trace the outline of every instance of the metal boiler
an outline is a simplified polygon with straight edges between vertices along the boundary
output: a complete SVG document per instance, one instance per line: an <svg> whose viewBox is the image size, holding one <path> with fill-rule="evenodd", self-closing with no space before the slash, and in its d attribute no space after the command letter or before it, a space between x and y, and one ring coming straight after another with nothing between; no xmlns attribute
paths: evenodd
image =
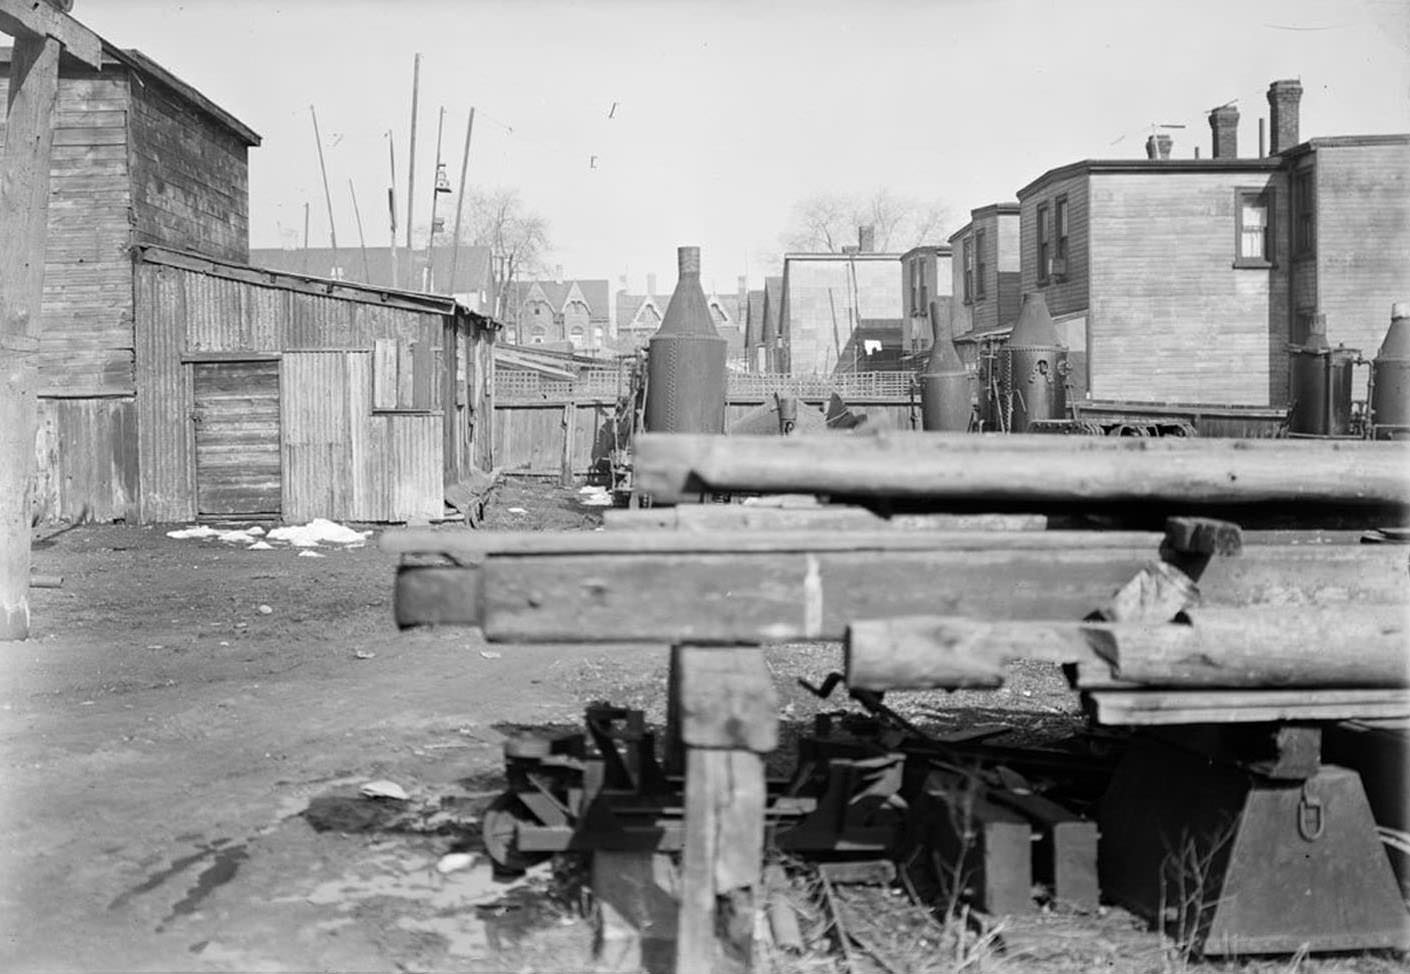
<svg viewBox="0 0 1410 974"><path fill-rule="evenodd" d="M1392 307L1392 321L1381 346L1371 366L1370 428L1373 438L1410 438L1410 302L1397 302Z"/></svg>
<svg viewBox="0 0 1410 974"><path fill-rule="evenodd" d="M1061 343L1042 293L1025 294L1018 319L1007 343L999 354L1000 430L1016 433L1028 432L1031 421L1065 419L1067 408L1066 380L1069 371L1066 346Z"/></svg>
<svg viewBox="0 0 1410 974"><path fill-rule="evenodd" d="M1325 315L1319 314L1314 317L1311 332L1303 345L1292 347L1291 382L1293 403L1289 419L1291 433L1325 436L1350 436L1352 423L1352 389L1353 367L1360 357L1359 351L1342 347L1332 349L1327 341Z"/></svg>
<svg viewBox="0 0 1410 974"><path fill-rule="evenodd" d="M725 427L726 375L726 340L717 334L700 282L700 252L698 247L679 247L678 252L679 276L659 331L650 339L648 349L645 427L648 432L724 433Z"/></svg>
<svg viewBox="0 0 1410 974"><path fill-rule="evenodd" d="M970 376L953 344L952 338L943 324L939 312L939 303L931 301L929 311L933 334L933 341L926 367L917 377L920 390L922 422L922 428L927 431L967 431L970 427L972 411Z"/></svg>

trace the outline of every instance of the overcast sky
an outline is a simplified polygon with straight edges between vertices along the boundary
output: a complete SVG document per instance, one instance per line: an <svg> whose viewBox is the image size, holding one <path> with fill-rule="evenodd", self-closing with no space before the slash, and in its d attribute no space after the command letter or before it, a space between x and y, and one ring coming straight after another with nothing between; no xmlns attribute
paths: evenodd
<svg viewBox="0 0 1410 974"><path fill-rule="evenodd" d="M357 242L347 182L354 180L369 244L387 244L388 129L394 134L404 219L413 55L422 54L417 156L417 222L427 220L439 108L447 109L442 159L456 184L469 107L478 109L468 179L481 187L514 186L550 223L557 260L571 277L628 278L637 290L650 270L670 286L677 244L701 245L706 281L731 290L736 275L749 272L755 287L778 253L792 202L813 193L891 188L895 193L945 201L951 214L944 236L966 221L969 209L1006 198L1047 169L1083 158L1141 158L1151 124L1175 124L1175 156L1209 153L1208 109L1238 99L1241 154L1253 155L1268 81L1291 76L1303 80L1301 137L1410 131L1410 4L1403 0L1057 0L812 0L808 2L568 0L77 0L73 14L122 48L136 46L261 133L264 145L251 151L251 245L276 246L301 238L305 201L312 206L311 241L326 246L329 232L308 106L319 114L341 247Z"/></svg>

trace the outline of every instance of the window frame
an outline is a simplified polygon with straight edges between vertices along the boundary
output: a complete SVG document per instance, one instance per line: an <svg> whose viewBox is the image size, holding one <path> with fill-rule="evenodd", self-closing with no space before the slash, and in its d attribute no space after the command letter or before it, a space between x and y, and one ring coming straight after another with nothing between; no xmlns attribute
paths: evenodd
<svg viewBox="0 0 1410 974"><path fill-rule="evenodd" d="M974 272L973 233L966 235L962 241L962 265L963 303L969 305L973 303L973 276Z"/></svg>
<svg viewBox="0 0 1410 974"><path fill-rule="evenodd" d="M1053 206L1053 215L1054 261L1063 261L1064 268L1061 273L1054 271L1050 276L1056 281L1066 280L1067 276L1066 267L1069 256L1070 209L1068 193L1064 193L1055 198Z"/></svg>
<svg viewBox="0 0 1410 974"><path fill-rule="evenodd" d="M983 229L976 229L974 233L975 243L974 250L975 302L986 300L987 295L985 284L988 269L985 257L987 231Z"/></svg>
<svg viewBox="0 0 1410 974"><path fill-rule="evenodd" d="M1036 206L1035 223L1035 232L1038 267L1037 272L1037 285L1042 286L1047 285L1050 281L1049 267L1050 263L1050 248L1049 231L1050 227L1049 212L1050 208L1048 203L1041 203Z"/></svg>
<svg viewBox="0 0 1410 974"><path fill-rule="evenodd" d="M1270 269L1276 266L1275 255L1275 241L1276 189L1271 186L1257 187L1235 187L1234 214L1235 246L1233 267L1237 269ZM1258 258L1243 256L1244 222L1244 208L1247 200L1260 200L1265 215L1263 231L1263 256Z"/></svg>
<svg viewBox="0 0 1410 974"><path fill-rule="evenodd" d="M1292 205L1292 257L1303 257L1316 255L1316 231L1315 202L1316 198L1315 169L1308 167L1293 172L1290 193Z"/></svg>

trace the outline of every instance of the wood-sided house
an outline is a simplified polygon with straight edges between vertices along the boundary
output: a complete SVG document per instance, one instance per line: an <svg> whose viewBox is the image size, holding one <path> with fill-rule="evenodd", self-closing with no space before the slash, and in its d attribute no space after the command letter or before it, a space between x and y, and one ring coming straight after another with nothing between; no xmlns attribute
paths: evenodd
<svg viewBox="0 0 1410 974"><path fill-rule="evenodd" d="M65 57L61 62L53 150L38 372L39 419L34 509L40 519L167 521L212 516L401 520L443 513L443 482L461 479L490 439L473 435L476 409L489 394L486 353L493 325L447 297L400 293L248 267L248 150L261 142L253 130L145 56L104 43L101 72ZM10 50L0 47L0 98L8 92Z"/></svg>
<svg viewBox="0 0 1410 974"><path fill-rule="evenodd" d="M1299 83L1279 80L1269 88L1271 144L1266 158L1237 155L1238 110L1228 105L1211 111L1212 158L1169 158L1169 140L1155 137L1147 160L1086 160L1050 170L1020 190L1022 291L1042 293L1074 350L1085 350L1085 376L1074 376L1094 400L1139 403L1202 403L1285 409L1289 401L1289 344L1303 341L1315 314L1326 314L1329 340L1373 354L1384 335L1392 302L1410 297L1410 136L1398 134L1298 140Z"/></svg>

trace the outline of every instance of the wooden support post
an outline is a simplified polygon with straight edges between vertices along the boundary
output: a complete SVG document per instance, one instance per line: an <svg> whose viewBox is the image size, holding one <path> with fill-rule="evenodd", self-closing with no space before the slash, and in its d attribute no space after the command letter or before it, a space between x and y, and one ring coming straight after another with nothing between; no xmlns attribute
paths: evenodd
<svg viewBox="0 0 1410 974"><path fill-rule="evenodd" d="M753 647L712 647L685 645L673 647L675 679L672 688L686 763L684 845L677 946L677 974L752 971L756 896L760 895L766 795L762 755L777 745L777 698L760 649Z"/></svg>
<svg viewBox="0 0 1410 974"><path fill-rule="evenodd" d="M46 247L54 106L57 100L59 61L63 50L92 66L101 67L101 40L65 13L60 4L0 0L0 31L14 36L6 115L6 139L0 159L0 313L0 428L0 640L25 640L29 633L31 495L35 458L36 398L35 356L38 350Z"/></svg>
<svg viewBox="0 0 1410 974"><path fill-rule="evenodd" d="M571 399L563 406L563 418L562 422L563 430L562 451L560 467L560 486L570 487L574 484L573 469L574 439L576 423L576 403Z"/></svg>
<svg viewBox="0 0 1410 974"><path fill-rule="evenodd" d="M933 772L921 793L913 818L919 825L918 841L935 855L937 875L944 895L954 906L965 901L988 913L1003 915L1032 912L1032 830L1025 816L990 800L979 781Z"/></svg>
<svg viewBox="0 0 1410 974"><path fill-rule="evenodd" d="M1022 814L1036 827L1038 840L1035 844L1033 865L1035 881L1048 885L1054 901L1061 905L1085 911L1095 911L1100 903L1097 866L1098 834L1096 822L1083 818L1070 810L1037 794L1008 791L996 791L991 794L994 801Z"/></svg>

